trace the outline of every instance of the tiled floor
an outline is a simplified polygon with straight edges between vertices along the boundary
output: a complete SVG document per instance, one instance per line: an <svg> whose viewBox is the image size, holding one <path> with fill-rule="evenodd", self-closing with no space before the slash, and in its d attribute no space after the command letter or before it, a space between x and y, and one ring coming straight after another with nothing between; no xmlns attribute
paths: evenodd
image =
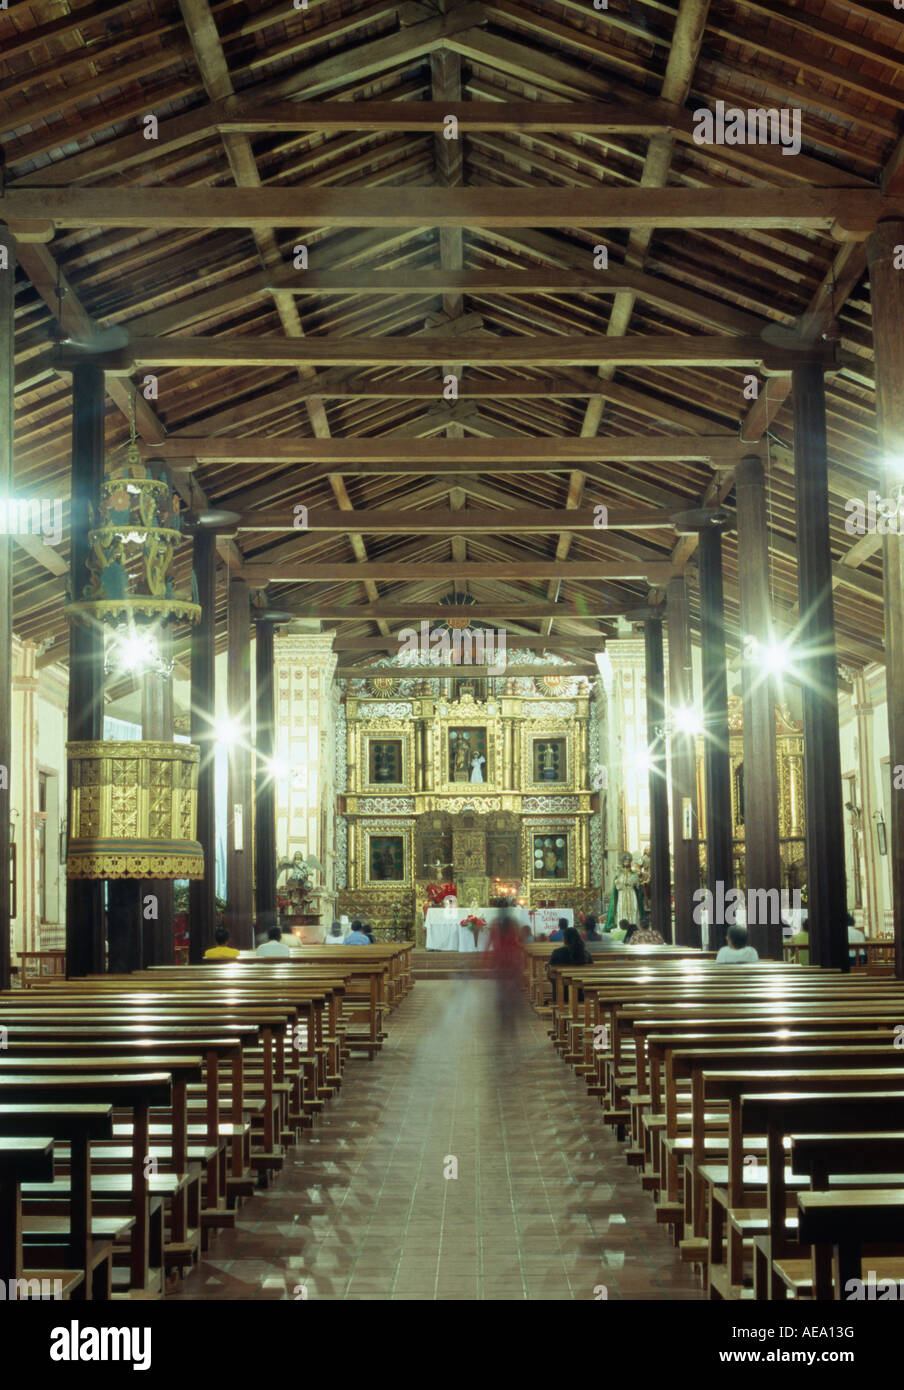
<svg viewBox="0 0 904 1390"><path fill-rule="evenodd" d="M223 1233L176 1297L240 1299L260 1298L521 1300L618 1298L685 1299L702 1297L691 1272L682 1266L664 1228L655 1226L652 1203L582 1085L552 1049L544 1024L519 996L507 1029L497 1016L495 985L487 979L421 980L389 1021L389 1038L374 1062L352 1062L340 1091L288 1162L274 1187L258 1193L239 1215L235 1231Z"/></svg>

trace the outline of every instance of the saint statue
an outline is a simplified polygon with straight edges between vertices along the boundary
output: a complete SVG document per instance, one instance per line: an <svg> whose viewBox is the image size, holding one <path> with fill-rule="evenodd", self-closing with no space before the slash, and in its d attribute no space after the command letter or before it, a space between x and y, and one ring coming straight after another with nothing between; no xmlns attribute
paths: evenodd
<svg viewBox="0 0 904 1390"><path fill-rule="evenodd" d="M630 852L620 856L620 866L614 878L610 896L605 930L610 931L622 921L637 926L641 923L641 900L639 875L635 872Z"/></svg>
<svg viewBox="0 0 904 1390"><path fill-rule="evenodd" d="M538 756L541 778L543 780L555 780L557 769L556 749L552 743L547 743L539 746Z"/></svg>
<svg viewBox="0 0 904 1390"><path fill-rule="evenodd" d="M456 775L455 780L468 780L471 758L470 747L466 737L462 736L457 740L453 755L453 770Z"/></svg>
<svg viewBox="0 0 904 1390"><path fill-rule="evenodd" d="M477 753L471 760L471 765L470 782L484 782L483 769L483 765L486 761L484 755Z"/></svg>

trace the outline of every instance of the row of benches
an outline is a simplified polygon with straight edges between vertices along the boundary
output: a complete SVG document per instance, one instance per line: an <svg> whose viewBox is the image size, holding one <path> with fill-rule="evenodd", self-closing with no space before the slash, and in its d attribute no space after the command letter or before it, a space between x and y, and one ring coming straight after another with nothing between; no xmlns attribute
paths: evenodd
<svg viewBox="0 0 904 1390"><path fill-rule="evenodd" d="M256 958L45 983L26 991L0 994L0 1280L27 1295L47 1279L63 1299L158 1298L205 1250L218 1230L234 1225L237 1208L277 1174L286 1156L340 1086L349 1060L376 1056L386 1035L385 1019L412 986L410 946L311 948L287 961Z"/></svg>
<svg viewBox="0 0 904 1390"><path fill-rule="evenodd" d="M711 1298L846 1298L862 1275L863 1258L879 1279L904 1276L904 983L769 962L751 966L716 966L710 959L655 956L628 961L608 954L589 967L552 967L553 995L536 1006L549 1017L554 1046L600 1100L603 1118L626 1144L625 1155L655 1202L656 1220L669 1227L683 1259L698 1265ZM526 980L535 982L536 967L525 960ZM524 949L541 960L545 947L532 945Z"/></svg>

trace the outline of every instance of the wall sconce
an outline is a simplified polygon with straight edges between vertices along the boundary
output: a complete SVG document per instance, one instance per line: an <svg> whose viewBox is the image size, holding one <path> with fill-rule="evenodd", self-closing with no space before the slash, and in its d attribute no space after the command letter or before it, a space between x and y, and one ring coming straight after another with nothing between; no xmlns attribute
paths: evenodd
<svg viewBox="0 0 904 1390"><path fill-rule="evenodd" d="M878 851L880 855L886 856L888 851L887 830L883 815L880 811L873 812L873 817L876 821L876 827L878 847Z"/></svg>

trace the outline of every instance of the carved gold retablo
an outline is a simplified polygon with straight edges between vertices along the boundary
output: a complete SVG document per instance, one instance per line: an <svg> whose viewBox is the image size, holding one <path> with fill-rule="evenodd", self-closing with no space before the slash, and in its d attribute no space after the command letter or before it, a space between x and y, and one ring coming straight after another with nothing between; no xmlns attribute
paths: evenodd
<svg viewBox="0 0 904 1390"><path fill-rule="evenodd" d="M196 839L198 747L193 745L167 742L107 741L68 743L67 747L70 779L69 818L70 838L67 850L66 873L69 878L183 879L204 877L203 849Z"/></svg>

